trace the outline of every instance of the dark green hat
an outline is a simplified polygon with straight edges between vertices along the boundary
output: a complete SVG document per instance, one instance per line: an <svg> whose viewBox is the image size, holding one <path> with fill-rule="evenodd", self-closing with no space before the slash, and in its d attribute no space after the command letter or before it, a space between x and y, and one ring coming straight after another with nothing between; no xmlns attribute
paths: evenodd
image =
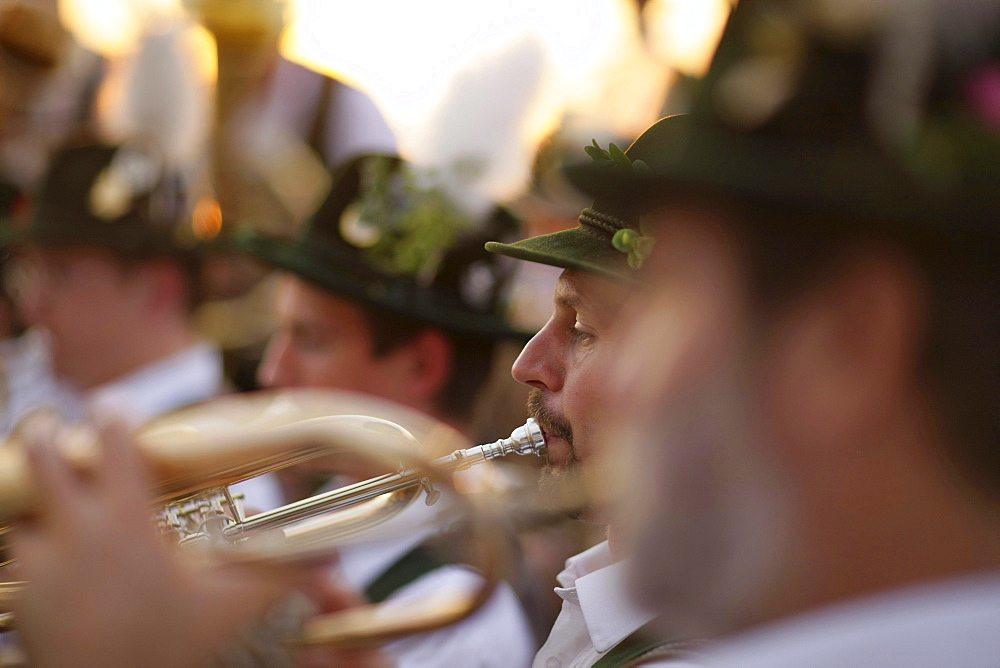
<svg viewBox="0 0 1000 668"><path fill-rule="evenodd" d="M18 240L30 241L45 246L103 248L126 256L139 258L171 254L194 246L193 235L189 244L183 233L190 232L188 210L179 176L167 167L160 152L146 143L130 143L115 146L99 144L75 146L61 150L54 156L34 202L34 214L24 229L17 233Z"/></svg>
<svg viewBox="0 0 1000 668"><path fill-rule="evenodd" d="M522 240L512 244L490 242L485 245L490 252L567 269L577 269L617 279L635 280L636 273L651 245L651 240L641 228L641 222L634 204L627 199L602 194L592 205L581 212L578 227ZM646 132L623 152L612 143L606 151L595 143L585 148L593 161L593 168L597 174L643 173L649 170L647 161L665 149L672 149L682 136L687 123L686 116L672 116L659 121L653 134Z"/></svg>
<svg viewBox="0 0 1000 668"><path fill-rule="evenodd" d="M685 138L665 138L662 124L653 125L641 138L660 145L656 155L643 156L651 170L599 170L587 165L569 170L570 179L591 195L632 203L651 194L662 196L693 190L720 193L757 202L827 212L891 225L893 229L928 229L964 234L998 234L1000 217L1000 4L984 2L888 2L839 3L816 0L742 0L734 10L710 69L695 98Z"/></svg>
<svg viewBox="0 0 1000 668"><path fill-rule="evenodd" d="M297 238L268 237L246 229L236 239L238 245L262 261L311 281L326 290L369 307L438 327L457 335L481 338L526 340L531 335L511 328L503 315L505 288L511 270L482 249L487 239L512 233L517 223L504 209L494 208L483 223L457 205L444 189L418 175L407 163L391 155L364 155L350 160L337 171L327 198Z"/></svg>

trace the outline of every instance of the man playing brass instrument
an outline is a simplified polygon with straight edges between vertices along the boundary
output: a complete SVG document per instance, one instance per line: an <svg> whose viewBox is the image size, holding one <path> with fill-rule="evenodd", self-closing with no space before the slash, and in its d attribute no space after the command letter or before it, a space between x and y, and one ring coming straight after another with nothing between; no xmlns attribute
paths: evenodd
<svg viewBox="0 0 1000 668"><path fill-rule="evenodd" d="M574 494L583 478L597 477L597 458L607 409L605 388L608 372L621 352L621 333L617 323L621 307L638 286L639 270L651 243L630 207L601 198L580 214L578 227L509 244L490 242L486 248L492 252L564 268L555 289L553 315L541 331L527 344L511 370L515 379L531 388L528 408L545 432L549 459L540 484L555 495ZM622 665L645 651L648 640L641 631L655 616L625 595L623 556L614 523L608 525L608 540L568 560L555 592L563 599L561 612L547 640L534 659L535 667L560 666ZM630 169L641 169L646 152L679 135L685 118L673 117L660 122L659 132L639 138L624 154L613 145L610 150ZM609 524L606 508L588 501L576 513L581 520ZM683 656L688 648L683 642L658 648L664 656ZM608 151L598 155L588 150L597 161L615 161Z"/></svg>

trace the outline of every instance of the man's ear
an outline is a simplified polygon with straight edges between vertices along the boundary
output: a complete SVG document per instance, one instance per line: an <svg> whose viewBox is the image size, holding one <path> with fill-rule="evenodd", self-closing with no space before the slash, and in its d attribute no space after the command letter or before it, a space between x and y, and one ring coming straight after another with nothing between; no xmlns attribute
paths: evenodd
<svg viewBox="0 0 1000 668"><path fill-rule="evenodd" d="M808 291L775 325L773 338L768 346L764 389L772 403L768 408L778 427L788 430L793 443L813 443L827 451L857 444L867 448L870 436L880 428L879 422L900 408L892 403L911 395L918 376L919 351L925 331L926 305L918 272L909 262L887 249L879 247L857 251L817 287Z"/></svg>

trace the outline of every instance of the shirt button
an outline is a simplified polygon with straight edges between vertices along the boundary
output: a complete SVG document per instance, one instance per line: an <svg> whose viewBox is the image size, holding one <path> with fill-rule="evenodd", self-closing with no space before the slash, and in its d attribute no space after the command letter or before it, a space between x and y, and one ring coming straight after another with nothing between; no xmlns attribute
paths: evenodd
<svg viewBox="0 0 1000 668"><path fill-rule="evenodd" d="M555 657L549 657L545 664L546 668L561 668L562 664L559 658Z"/></svg>

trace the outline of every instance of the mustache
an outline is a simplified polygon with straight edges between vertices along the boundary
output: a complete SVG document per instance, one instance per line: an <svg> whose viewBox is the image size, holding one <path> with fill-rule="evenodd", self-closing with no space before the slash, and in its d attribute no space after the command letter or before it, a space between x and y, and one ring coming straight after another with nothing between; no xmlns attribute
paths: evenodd
<svg viewBox="0 0 1000 668"><path fill-rule="evenodd" d="M566 442L572 450L573 442L573 433L570 425L563 416L548 407L544 400L542 391L536 388L529 392L527 403L527 413L537 421L544 431L560 438Z"/></svg>

